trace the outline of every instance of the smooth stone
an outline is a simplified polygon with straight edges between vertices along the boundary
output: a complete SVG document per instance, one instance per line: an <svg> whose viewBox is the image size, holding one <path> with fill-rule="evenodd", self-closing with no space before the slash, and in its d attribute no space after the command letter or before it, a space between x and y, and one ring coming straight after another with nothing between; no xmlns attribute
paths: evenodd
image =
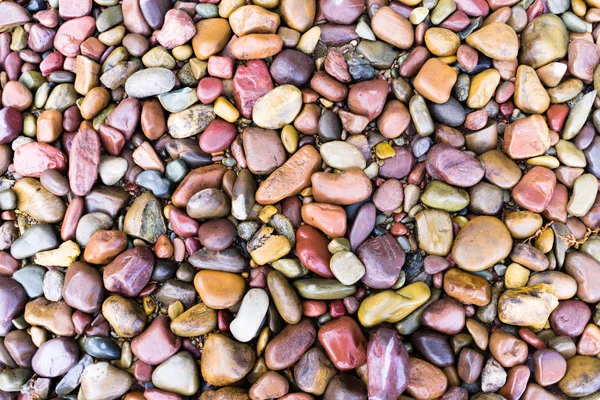
<svg viewBox="0 0 600 400"><path fill-rule="evenodd" d="M166 232L166 226L163 218L162 205L159 200L155 198L152 194L145 192L139 197L133 203L125 216L123 227L123 231L129 235L148 241L146 242L155 243L158 237Z"/></svg>
<svg viewBox="0 0 600 400"><path fill-rule="evenodd" d="M302 319L298 324L292 325L286 325L267 345L265 352L266 365L270 369L278 371L289 367L296 363L308 349L312 347L317 337L317 333L313 322L309 319Z"/></svg>
<svg viewBox="0 0 600 400"><path fill-rule="evenodd" d="M346 142L340 141L333 141L322 144L320 148L320 153L322 158L325 163L333 168L340 170L346 170L353 167L362 169L366 168L366 162L364 157L358 148Z"/></svg>
<svg viewBox="0 0 600 400"><path fill-rule="evenodd" d="M297 194L304 188L309 185L310 179L313 173L319 170L321 166L321 158L318 152L313 146L308 145L302 147L287 160L281 167L276 170L261 184L256 193L256 201L262 204L273 204L287 197Z"/></svg>
<svg viewBox="0 0 600 400"><path fill-rule="evenodd" d="M181 351L166 360L156 367L152 374L152 382L155 387L170 392L185 396L190 396L197 392L200 386L200 377L198 371L198 367L194 358L188 351Z"/></svg>
<svg viewBox="0 0 600 400"><path fill-rule="evenodd" d="M165 68L148 68L137 72L136 72L128 78L125 84L125 90L130 97L139 98L149 97L162 94L170 91L175 86L175 77L172 71Z"/></svg>
<svg viewBox="0 0 600 400"><path fill-rule="evenodd" d="M568 39L567 30L559 17L551 14L542 14L529 23L525 29L521 34L522 50L520 60L521 62L534 68L538 68L543 66L554 60L563 58L567 53Z"/></svg>
<svg viewBox="0 0 600 400"><path fill-rule="evenodd" d="M507 126L504 135L504 150L509 157L513 159L524 159L543 155L549 149L551 144L549 131L545 121L540 115L533 115L532 116L519 119Z"/></svg>
<svg viewBox="0 0 600 400"><path fill-rule="evenodd" d="M266 129L279 129L293 121L300 111L302 103L301 98L302 98L300 90L291 85L281 85L276 88L271 90L258 100L254 106L252 114L252 118L257 125Z"/></svg>
<svg viewBox="0 0 600 400"><path fill-rule="evenodd" d="M101 359L112 360L116 360L120 359L121 355L121 349L112 339L99 336L89 336L91 337L86 337L83 343L83 347L85 352L95 358Z"/></svg>
<svg viewBox="0 0 600 400"><path fill-rule="evenodd" d="M344 285L334 279L329 279L311 278L309 279L303 279L294 281L293 284L301 297L306 299L315 300L331 300L342 299L347 296L354 294L356 291L356 287L351 285Z"/></svg>
<svg viewBox="0 0 600 400"><path fill-rule="evenodd" d="M367 349L367 364L368 388L369 396L376 398L385 398L391 395L391 399L400 396L408 385L409 379L409 370L410 370L408 353L398 334L394 331L388 328L379 328L369 341Z"/></svg>
<svg viewBox="0 0 600 400"><path fill-rule="evenodd" d="M593 303L600 300L600 292L594 283L596 279L600 279L597 272L599 271L600 263L595 259L587 254L579 252L569 252L566 257L564 267L564 271L577 281L577 297L582 300L589 303Z"/></svg>
<svg viewBox="0 0 600 400"><path fill-rule="evenodd" d="M256 356L252 348L248 345L242 344L219 333L214 333L209 335L204 344L200 368L202 376L207 383L217 386L227 386L244 378L251 370L255 363ZM269 345L273 343L272 340Z"/></svg>
<svg viewBox="0 0 600 400"><path fill-rule="evenodd" d="M444 211L430 209L432 210L424 210L418 213L415 217L419 244L419 248L423 250L428 254L441 256L445 256L450 252L453 236L452 222L448 213Z"/></svg>
<svg viewBox="0 0 600 400"><path fill-rule="evenodd" d="M196 104L182 111L170 114L167 121L167 125L170 135L177 139L183 139L203 132L208 128L209 124L215 120L216 116L212 105Z"/></svg>
<svg viewBox="0 0 600 400"><path fill-rule="evenodd" d="M512 239L509 232L501 221L496 218L487 216L480 216L469 221L459 232L454 242L452 250L452 256L455 262L463 269L474 272L483 270L506 258L510 253L512 246ZM493 238L492 242L488 241Z"/></svg>
<svg viewBox="0 0 600 400"><path fill-rule="evenodd" d="M359 247L357 253L358 257L364 266L366 271L364 275L361 279L367 285L374 288L385 289L392 287L397 280L404 264L405 258L404 252L396 240L390 235L384 235L367 240Z"/></svg>
<svg viewBox="0 0 600 400"><path fill-rule="evenodd" d="M448 379L441 370L432 364L418 358L410 357L409 360L409 381L406 391L412 396L416 398L431 398L431 399L439 397L445 392L448 385Z"/></svg>
<svg viewBox="0 0 600 400"><path fill-rule="evenodd" d="M128 168L128 164L126 159L121 157L103 156L100 161L99 168L99 176L101 180L105 185L110 186L115 185L126 173Z"/></svg>
<svg viewBox="0 0 600 400"><path fill-rule="evenodd" d="M572 215L582 217L588 213L594 204L598 190L598 180L593 174L583 174L576 179L573 185L573 189L572 194L567 205L567 211Z"/></svg>
<svg viewBox="0 0 600 400"><path fill-rule="evenodd" d="M193 337L203 335L211 332L215 330L217 326L217 312L204 304L197 304L180 315L172 321L170 327L174 334L181 337Z"/></svg>
<svg viewBox="0 0 600 400"><path fill-rule="evenodd" d="M135 337L131 343L131 349L134 355L143 362L149 365L157 365L162 363L177 352L181 346L181 339L174 335L170 328L169 320L164 316L157 317L143 333Z"/></svg>
<svg viewBox="0 0 600 400"><path fill-rule="evenodd" d="M18 201L18 209L28 214L39 222L46 223L55 223L62 220L66 211L66 206L63 200L59 197L53 194L42 186L39 181L32 178L24 178L17 181L12 190L16 194Z"/></svg>
<svg viewBox="0 0 600 400"><path fill-rule="evenodd" d="M437 181L433 180L426 188L421 197L422 202L429 207L444 210L450 212L454 212L462 210L469 204L470 198L468 192L464 190L447 184L441 181Z"/></svg>
<svg viewBox="0 0 600 400"><path fill-rule="evenodd" d="M427 172L435 179L441 180L451 185L463 187L469 187L474 185L480 181L484 175L484 170L479 161L472 157L447 144L438 144L433 146L427 154L426 165Z"/></svg>
<svg viewBox="0 0 600 400"><path fill-rule="evenodd" d="M58 246L58 241L55 233L51 225L45 224L37 224L26 230L18 239L13 242L10 250L13 257L19 260L30 257L41 251L53 249Z"/></svg>
<svg viewBox="0 0 600 400"><path fill-rule="evenodd" d="M561 379L558 385L561 391L569 396L581 397L595 393L600 389L600 361L598 358L578 355L572 358L567 361L567 368L565 376Z"/></svg>
<svg viewBox="0 0 600 400"><path fill-rule="evenodd" d="M111 326L118 335L124 338L131 338L137 336L144 330L147 321L147 317L142 307L133 301L117 295L112 295L105 300L102 306L102 313Z"/></svg>
<svg viewBox="0 0 600 400"><path fill-rule="evenodd" d="M110 400L119 398L128 391L134 382L133 378L126 372L121 370L107 362L97 362L86 367L83 372L81 379L81 390L83 395L88 400Z"/></svg>
<svg viewBox="0 0 600 400"><path fill-rule="evenodd" d="M30 298L35 298L41 296L43 293L42 283L47 269L39 266L32 265L30 266L26 266L18 270L13 273L12 278L22 286L25 290L27 294Z"/></svg>
<svg viewBox="0 0 600 400"><path fill-rule="evenodd" d="M386 290L370 296L365 299L361 304L358 311L358 318L362 326L367 327L371 327L383 322L395 323L401 321L414 311L427 302L431 295L431 291L425 282L415 282L396 291Z"/></svg>
<svg viewBox="0 0 600 400"><path fill-rule="evenodd" d="M37 374L43 377L53 378L63 375L67 372L75 365L78 360L79 354L79 348L77 344L73 339L65 337L60 337L50 340L41 345L32 360L32 368Z"/></svg>
<svg viewBox="0 0 600 400"><path fill-rule="evenodd" d="M93 212L83 215L80 219L75 234L77 243L82 247L86 246L92 235L99 230L103 230L110 229L113 224L111 217L101 212Z"/></svg>
<svg viewBox="0 0 600 400"><path fill-rule="evenodd" d="M267 294L264 290L257 288L253 288L248 291L242 300L239 311L230 324L230 330L235 339L241 342L247 342L253 339L257 334L262 324L268 310L269 302L269 298Z"/></svg>

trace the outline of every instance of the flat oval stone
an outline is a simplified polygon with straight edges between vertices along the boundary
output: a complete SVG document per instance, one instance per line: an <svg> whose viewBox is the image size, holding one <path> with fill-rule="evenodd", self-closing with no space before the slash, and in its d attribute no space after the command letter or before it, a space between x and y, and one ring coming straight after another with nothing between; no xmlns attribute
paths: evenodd
<svg viewBox="0 0 600 400"><path fill-rule="evenodd" d="M473 219L466 224L459 232L454 242L452 250L452 256L455 262L462 268L468 271L480 271L488 268L497 262L504 259L509 255L512 248L512 239L509 232L501 221L496 218L487 216L481 216Z"/></svg>
<svg viewBox="0 0 600 400"><path fill-rule="evenodd" d="M172 321L170 327L174 334L181 337L193 337L203 335L211 332L215 330L217 326L217 312L204 304L201 303L194 306L187 310Z"/></svg>
<svg viewBox="0 0 600 400"><path fill-rule="evenodd" d="M480 162L471 156L447 144L438 144L433 146L427 154L426 165L427 172L435 179L441 180L451 185L463 187L475 186L484 176L484 170Z"/></svg>
<svg viewBox="0 0 600 400"><path fill-rule="evenodd" d="M39 178L45 170L50 169L61 171L66 170L67 158L64 153L49 144L36 142L31 142L19 146L15 151L13 159L15 171L20 175L26 177L32 177Z"/></svg>
<svg viewBox="0 0 600 400"><path fill-rule="evenodd" d="M231 307L239 303L242 299L245 287L245 281L241 276L231 273L219 271L203 270L196 274L194 281L194 285L203 302L210 307L214 309L223 309Z"/></svg>
<svg viewBox="0 0 600 400"><path fill-rule="evenodd" d="M23 312L27 299L27 295L23 287L19 283L8 277L0 276L0 294L2 295L0 298L0 335L5 336L13 327L12 321L15 317Z"/></svg>
<svg viewBox="0 0 600 400"><path fill-rule="evenodd" d="M296 232L296 252L300 260L308 269L321 276L327 278L334 278L329 266L331 258L331 254L327 248L329 241L316 229L309 225L302 225Z"/></svg>
<svg viewBox="0 0 600 400"><path fill-rule="evenodd" d="M298 194L303 189L308 186L312 175L320 169L321 165L321 158L318 152L313 146L308 145L302 147L295 153L280 167L276 170L261 184L256 193L256 202L263 204L273 204L278 202L285 198Z"/></svg>
<svg viewBox="0 0 600 400"><path fill-rule="evenodd" d="M358 249L357 255L366 268L366 272L362 279L365 284L371 287L379 289L386 289L392 287L396 282L399 276L405 261L405 257L404 252L396 240L390 235L384 235L375 237L364 242Z"/></svg>
<svg viewBox="0 0 600 400"><path fill-rule="evenodd" d="M91 190L98 177L98 170L100 162L100 140L97 133L90 129L78 130L71 144L71 149L69 153L69 181L72 192L79 196L86 196Z"/></svg>
<svg viewBox="0 0 600 400"><path fill-rule="evenodd" d="M302 96L300 90L291 85L281 85L276 88L271 90L258 100L254 106L252 113L252 118L257 125L266 129L279 129L288 124L292 123L295 118L301 110L302 102Z"/></svg>
<svg viewBox="0 0 600 400"><path fill-rule="evenodd" d="M265 359L268 368L272 370L282 370L289 367L298 361L302 356L314 343L317 337L317 333L312 321L308 319L302 319L298 324L292 325L286 325L268 344L265 350Z"/></svg>
<svg viewBox="0 0 600 400"><path fill-rule="evenodd" d="M411 335L410 341L420 353L430 362L440 368L446 367L453 364L455 358L451 348L444 336L437 333L425 331L417 331Z"/></svg>
<svg viewBox="0 0 600 400"><path fill-rule="evenodd" d="M81 390L86 399L91 400L104 400L108 398L118 398L125 394L129 388L133 385L134 381L130 374L114 366L108 362L103 361L88 365L85 368L81 377Z"/></svg>
<svg viewBox="0 0 600 400"><path fill-rule="evenodd" d="M415 398L436 398L442 395L446 390L448 383L448 379L441 370L432 364L420 359L413 357L409 357L409 382L407 388L407 392Z"/></svg>
<svg viewBox="0 0 600 400"><path fill-rule="evenodd" d="M226 386L238 381L245 377L251 370L255 363L256 356L252 348L248 345L240 343L225 336L219 333L210 334L204 344L200 367L202 376L207 383L217 386ZM287 325L290 327L295 325Z"/></svg>
<svg viewBox="0 0 600 400"><path fill-rule="evenodd" d="M120 359L121 355L121 349L112 339L104 337L98 336L90 336L86 337L83 343L84 351L88 354L96 358L102 359L115 360Z"/></svg>
<svg viewBox="0 0 600 400"><path fill-rule="evenodd" d="M234 319L230 322L230 330L233 336L240 342L248 342L256 336L262 324L268 310L269 302L269 298L266 292L259 288L253 288L248 291L242 300L239 311Z"/></svg>
<svg viewBox="0 0 600 400"><path fill-rule="evenodd" d="M556 176L548 169L544 167L536 166L526 173L519 182L513 189L512 196L516 203L527 210L539 213L545 210L551 199L556 185Z"/></svg>
<svg viewBox="0 0 600 400"><path fill-rule="evenodd" d="M600 388L600 359L593 357L577 355L567 361L567 370L565 376L559 381L558 386L562 392L570 396L582 397L597 392Z"/></svg>
<svg viewBox="0 0 600 400"><path fill-rule="evenodd" d="M587 254L579 252L569 252L566 257L564 267L564 271L577 281L577 297L588 303L594 303L600 300L600 291L594 283L599 278L598 274L600 263L592 257Z"/></svg>
<svg viewBox="0 0 600 400"><path fill-rule="evenodd" d="M63 375L72 368L78 360L79 356L79 348L77 344L72 338L60 337L48 341L41 345L32 360L32 367L35 372L42 377L53 378Z"/></svg>
<svg viewBox="0 0 600 400"><path fill-rule="evenodd" d="M102 306L102 313L111 326L119 336L126 338L132 338L140 334L145 328L147 321L147 317L142 307L136 303L126 298L116 295L112 295L105 300Z"/></svg>
<svg viewBox="0 0 600 400"><path fill-rule="evenodd" d="M401 395L408 385L409 379L409 356L398 334L390 328L379 328L368 342L367 351L367 365L368 387L369 395L375 398L384 398L388 396L395 398Z"/></svg>
<svg viewBox="0 0 600 400"><path fill-rule="evenodd" d="M94 313L100 309L104 298L102 279L97 269L92 267L85 263L81 262L75 262L68 267L65 275L62 296L67 304L76 309L88 313Z"/></svg>
<svg viewBox="0 0 600 400"><path fill-rule="evenodd" d="M314 63L309 56L299 51L291 49L287 49L278 54L271 65L270 70L271 75L278 85L290 84L298 87L304 85L312 76L314 72Z"/></svg>
<svg viewBox="0 0 600 400"><path fill-rule="evenodd" d="M162 67L160 68L149 68L138 71L131 75L127 80L125 84L125 89L128 95L129 96L135 98L144 98L162 94L171 91L175 85L175 76L172 71Z"/></svg>

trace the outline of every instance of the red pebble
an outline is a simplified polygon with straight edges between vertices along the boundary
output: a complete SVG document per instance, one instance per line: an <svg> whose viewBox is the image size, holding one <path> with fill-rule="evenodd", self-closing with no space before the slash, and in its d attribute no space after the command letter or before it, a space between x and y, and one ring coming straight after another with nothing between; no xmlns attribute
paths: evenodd
<svg viewBox="0 0 600 400"><path fill-rule="evenodd" d="M346 312L344 304L342 300L334 300L330 303L329 307L329 311L332 318L338 318L344 315L345 315Z"/></svg>
<svg viewBox="0 0 600 400"><path fill-rule="evenodd" d="M223 332L229 332L229 328L230 324L233 319L233 315L230 311L226 310L219 310L217 315L218 329Z"/></svg>
<svg viewBox="0 0 600 400"><path fill-rule="evenodd" d="M518 332L519 336L526 342L537 349L542 349L546 348L546 346L544 342L533 332L527 328L520 328Z"/></svg>
<svg viewBox="0 0 600 400"><path fill-rule="evenodd" d="M153 367L150 365L138 360L134 365L133 370L133 374L136 380L143 383L150 382L153 370Z"/></svg>
<svg viewBox="0 0 600 400"><path fill-rule="evenodd" d="M548 109L546 113L549 128L554 131L559 132L561 131L565 120L570 110L569 106L562 104L552 104Z"/></svg>
<svg viewBox="0 0 600 400"><path fill-rule="evenodd" d="M323 315L327 310L327 304L325 301L315 300L306 300L302 302L303 315L307 317L317 317Z"/></svg>
<svg viewBox="0 0 600 400"><path fill-rule="evenodd" d="M215 100L222 94L223 90L223 85L220 79L213 77L205 77L199 81L197 88L197 95L199 100L204 104L210 104Z"/></svg>
<svg viewBox="0 0 600 400"><path fill-rule="evenodd" d="M234 63L233 59L228 57L218 56L211 56L208 60L208 72L211 76L224 79L231 79L233 76Z"/></svg>

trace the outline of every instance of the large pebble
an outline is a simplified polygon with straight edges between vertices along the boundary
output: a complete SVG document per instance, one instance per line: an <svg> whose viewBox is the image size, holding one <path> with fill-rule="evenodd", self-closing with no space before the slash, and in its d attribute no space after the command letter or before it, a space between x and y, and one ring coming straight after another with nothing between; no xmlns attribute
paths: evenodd
<svg viewBox="0 0 600 400"><path fill-rule="evenodd" d="M137 98L144 98L158 95L171 91L175 85L175 76L172 71L165 68L147 68L132 74L127 80L125 84L125 90L130 97Z"/></svg>

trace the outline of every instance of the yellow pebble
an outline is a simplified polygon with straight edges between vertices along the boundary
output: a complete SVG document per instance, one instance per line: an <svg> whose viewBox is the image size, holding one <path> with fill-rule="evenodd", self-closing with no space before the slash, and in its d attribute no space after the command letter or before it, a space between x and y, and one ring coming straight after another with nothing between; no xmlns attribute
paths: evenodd
<svg viewBox="0 0 600 400"><path fill-rule="evenodd" d="M281 132L281 138L283 145L287 152L291 154L295 153L298 147L299 137L297 130L291 125L285 125Z"/></svg>
<svg viewBox="0 0 600 400"><path fill-rule="evenodd" d="M457 216L453 218L453 222L454 222L461 228L468 223L468 219L463 216Z"/></svg>
<svg viewBox="0 0 600 400"><path fill-rule="evenodd" d="M425 7L417 7L411 11L409 18L409 20L413 25L417 25L425 20L429 13L429 10Z"/></svg>
<svg viewBox="0 0 600 400"><path fill-rule="evenodd" d="M587 11L587 7L584 0L572 0L571 2L571 6L573 13L582 18L584 17Z"/></svg>
<svg viewBox="0 0 600 400"><path fill-rule="evenodd" d="M299 193L304 197L308 197L312 196L312 187L308 187L304 189Z"/></svg>
<svg viewBox="0 0 600 400"><path fill-rule="evenodd" d="M439 57L438 56L439 60L448 65L450 65L456 62L457 58L457 56L455 55L452 55L448 56Z"/></svg>
<svg viewBox="0 0 600 400"><path fill-rule="evenodd" d="M214 105L214 113L218 116L226 121L231 123L235 123L239 116L239 111L225 98L221 96L215 100Z"/></svg>
<svg viewBox="0 0 600 400"><path fill-rule="evenodd" d="M265 326L259 335L257 342L257 356L261 356L263 352L267 345L269 338L269 333L270 331L268 326Z"/></svg>
<svg viewBox="0 0 600 400"><path fill-rule="evenodd" d="M534 157L527 160L528 165L538 166L542 166L550 169L554 169L558 167L559 167L560 163L558 159L556 157L550 156L537 156L539 157Z"/></svg>
<svg viewBox="0 0 600 400"><path fill-rule="evenodd" d="M299 41L295 49L307 54L312 54L320 38L321 30L317 25L306 32L301 36Z"/></svg>
<svg viewBox="0 0 600 400"><path fill-rule="evenodd" d="M331 108L334 104L333 102L329 100L324 98L320 98L319 100L322 105L327 108Z"/></svg>
<svg viewBox="0 0 600 400"><path fill-rule="evenodd" d="M188 44L184 44L186 45L181 45L176 47L172 49L172 55L176 60L180 61L184 61L189 59L193 54L193 47Z"/></svg>
<svg viewBox="0 0 600 400"><path fill-rule="evenodd" d="M517 263L513 263L509 265L506 271L504 278L506 288L511 289L515 289L523 287L526 285L529 278L530 271L526 268Z"/></svg>
<svg viewBox="0 0 600 400"><path fill-rule="evenodd" d="M147 315L151 315L154 311L156 305L154 300L149 296L144 296L143 299L143 307L146 314Z"/></svg>
<svg viewBox="0 0 600 400"><path fill-rule="evenodd" d="M379 159L385 159L390 158L395 156L396 152L390 144L386 142L380 142L375 146L375 150L376 154Z"/></svg>
<svg viewBox="0 0 600 400"><path fill-rule="evenodd" d="M272 216L276 214L277 210L275 206L271 205L266 205L268 206L263 207L260 212L258 217L264 224L268 223Z"/></svg>
<svg viewBox="0 0 600 400"><path fill-rule="evenodd" d="M554 241L554 234L552 230L548 227L543 229L541 233L536 240L534 247L543 252L543 253L547 253L552 250Z"/></svg>
<svg viewBox="0 0 600 400"><path fill-rule="evenodd" d="M183 303L179 300L175 302L168 306L168 315L171 320L173 320L183 313L184 309Z"/></svg>

